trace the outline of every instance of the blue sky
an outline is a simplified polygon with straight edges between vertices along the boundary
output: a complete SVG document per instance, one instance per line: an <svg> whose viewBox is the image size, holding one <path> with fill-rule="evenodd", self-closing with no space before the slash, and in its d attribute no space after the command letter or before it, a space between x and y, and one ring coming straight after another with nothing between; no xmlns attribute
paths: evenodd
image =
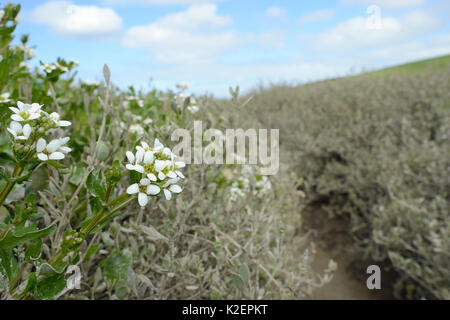
<svg viewBox="0 0 450 320"><path fill-rule="evenodd" d="M113 81L121 87L132 85L144 89L154 86L161 89L174 88L179 81L188 83L192 92L199 94L207 92L224 97L230 85L240 85L244 92L260 84L284 82L293 84L349 74L356 71L379 68L420 59L450 54L450 0L352 0L316 1L282 0L278 1L206 0L88 0L57 1L27 0L18 2L22 5L21 20L15 35L30 34L30 45L36 45L37 56L30 64L37 65L38 61L53 62L57 57L72 58L80 62L79 77L88 80L100 80L103 63L110 65Z"/></svg>

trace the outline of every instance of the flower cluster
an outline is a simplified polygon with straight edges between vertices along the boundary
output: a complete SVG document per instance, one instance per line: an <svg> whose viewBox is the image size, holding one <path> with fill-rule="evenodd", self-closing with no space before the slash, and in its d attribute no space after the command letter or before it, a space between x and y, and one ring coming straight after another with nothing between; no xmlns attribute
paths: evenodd
<svg viewBox="0 0 450 320"><path fill-rule="evenodd" d="M171 199L173 193L178 195L183 189L177 184L184 176L180 169L185 167L185 163L181 161L175 161L176 157L169 148L165 147L158 139L155 139L154 146L150 147L147 143L143 142L136 148L136 154L129 151L126 154L129 163L125 166L128 170L137 172L142 175L140 181L128 187L127 193L132 195L137 194L139 205L143 207L147 205L150 196L157 196L162 192L167 200Z"/></svg>
<svg viewBox="0 0 450 320"><path fill-rule="evenodd" d="M65 155L71 151L70 147L65 146L70 138L68 137L54 139L47 143L46 139L49 134L57 128L70 126L71 122L60 119L60 115L55 112L49 114L42 110L42 106L37 103L27 104L17 101L17 107L8 108L14 113L10 116L12 120L7 130L13 137L15 142L14 146L17 154L19 149L23 153L18 157L27 159L36 153L38 159L42 161L53 160L60 160L65 158Z"/></svg>
<svg viewBox="0 0 450 320"><path fill-rule="evenodd" d="M41 65L41 69L47 73L48 74L54 71L54 70L58 70L61 72L67 72L69 71L68 67L60 65L58 62L54 62L56 63L48 64L45 63Z"/></svg>
<svg viewBox="0 0 450 320"><path fill-rule="evenodd" d="M270 180L267 176L263 176L255 173L254 169L249 165L243 165L238 174L239 177L233 181L229 190L230 194L229 198L230 202L235 202L240 199L244 198L250 193L254 196L262 199L268 196L272 191L272 184Z"/></svg>

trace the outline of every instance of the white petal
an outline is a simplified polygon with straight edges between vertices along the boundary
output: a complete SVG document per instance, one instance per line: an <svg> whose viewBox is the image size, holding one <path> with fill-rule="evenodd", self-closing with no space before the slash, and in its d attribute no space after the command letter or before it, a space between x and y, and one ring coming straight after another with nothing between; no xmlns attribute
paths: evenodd
<svg viewBox="0 0 450 320"><path fill-rule="evenodd" d="M135 165L134 168L134 170L140 173L144 173L144 171L145 171L143 166L139 165Z"/></svg>
<svg viewBox="0 0 450 320"><path fill-rule="evenodd" d="M161 180L164 180L165 178L165 174L163 172L159 172L158 174L158 178Z"/></svg>
<svg viewBox="0 0 450 320"><path fill-rule="evenodd" d="M147 195L143 193L139 193L138 198L139 205L142 207L146 206L148 202L148 197Z"/></svg>
<svg viewBox="0 0 450 320"><path fill-rule="evenodd" d="M161 187L152 184L147 187L147 194L151 195L155 195L159 194L161 189L159 188Z"/></svg>
<svg viewBox="0 0 450 320"><path fill-rule="evenodd" d="M171 152L172 153L170 149L166 147L166 148L163 149L163 154L168 155L166 156L171 156Z"/></svg>
<svg viewBox="0 0 450 320"><path fill-rule="evenodd" d="M13 121L10 124L10 128L16 132L17 133L23 132L22 131L22 126L19 122Z"/></svg>
<svg viewBox="0 0 450 320"><path fill-rule="evenodd" d="M144 151L141 149L139 149L136 154L136 163L141 163L143 160L144 155Z"/></svg>
<svg viewBox="0 0 450 320"><path fill-rule="evenodd" d="M127 158L130 163L134 163L135 159L135 157L133 153L129 151L127 151L126 154Z"/></svg>
<svg viewBox="0 0 450 320"><path fill-rule="evenodd" d="M139 192L139 186L136 182L136 184L130 185L127 189L126 193L129 194L135 194Z"/></svg>
<svg viewBox="0 0 450 320"><path fill-rule="evenodd" d="M186 166L185 162L181 161L176 161L175 164L178 168L184 168Z"/></svg>
<svg viewBox="0 0 450 320"><path fill-rule="evenodd" d="M142 147L146 150L147 148L148 150L149 146L146 142L142 141L144 142L141 142Z"/></svg>
<svg viewBox="0 0 450 320"><path fill-rule="evenodd" d="M48 151L52 153L56 151L61 145L61 141L59 139L55 139L48 143L47 148Z"/></svg>
<svg viewBox="0 0 450 320"><path fill-rule="evenodd" d="M60 147L59 150L59 151L64 153L66 154L71 152L72 150L71 148L63 146L64 147Z"/></svg>
<svg viewBox="0 0 450 320"><path fill-rule="evenodd" d="M163 149L164 147L162 143L156 138L154 144L154 149L157 151L159 151Z"/></svg>
<svg viewBox="0 0 450 320"><path fill-rule="evenodd" d="M15 113L20 113L20 110L14 107L9 107L9 109Z"/></svg>
<svg viewBox="0 0 450 320"><path fill-rule="evenodd" d="M178 177L176 178L167 180L164 186L165 187L178 183L180 179Z"/></svg>
<svg viewBox="0 0 450 320"><path fill-rule="evenodd" d="M127 164L126 167L126 169L131 170L129 171L135 170L135 166L131 164Z"/></svg>
<svg viewBox="0 0 450 320"><path fill-rule="evenodd" d="M177 174L175 172L171 171L169 171L167 175L169 178L176 178L177 176Z"/></svg>
<svg viewBox="0 0 450 320"><path fill-rule="evenodd" d="M18 100L17 105L20 110L24 110L23 109L25 105L25 104L20 101L19 102Z"/></svg>
<svg viewBox="0 0 450 320"><path fill-rule="evenodd" d="M6 129L9 131L16 139L17 135L16 131L13 130L9 128Z"/></svg>
<svg viewBox="0 0 450 320"><path fill-rule="evenodd" d="M29 137L31 133L32 130L30 125L28 124L26 124L23 128L23 133L25 137Z"/></svg>
<svg viewBox="0 0 450 320"><path fill-rule="evenodd" d="M150 184L150 180L146 178L144 178L140 180L140 184L146 186L148 186Z"/></svg>
<svg viewBox="0 0 450 320"><path fill-rule="evenodd" d="M165 168L166 164L166 162L161 160L156 160L154 166L155 166L155 170L158 172L159 172Z"/></svg>
<svg viewBox="0 0 450 320"><path fill-rule="evenodd" d="M50 154L49 159L52 160L59 160L64 159L65 155L61 152L54 152Z"/></svg>
<svg viewBox="0 0 450 320"><path fill-rule="evenodd" d="M37 156L40 160L45 161L49 160L48 159L48 156L46 154L42 153L38 153Z"/></svg>
<svg viewBox="0 0 450 320"><path fill-rule="evenodd" d="M152 173L150 173L146 176L152 181L157 181L157 177Z"/></svg>
<svg viewBox="0 0 450 320"><path fill-rule="evenodd" d="M178 193L182 192L182 188L180 186L176 185L171 185L169 189L170 191L174 193Z"/></svg>
<svg viewBox="0 0 450 320"><path fill-rule="evenodd" d="M11 119L15 121L20 121L18 122L23 121L25 120L20 116L16 114L12 114L14 115L11 115Z"/></svg>
<svg viewBox="0 0 450 320"><path fill-rule="evenodd" d="M49 115L50 119L51 117L53 121L54 120L58 121L60 119L60 115L56 112L53 112Z"/></svg>
<svg viewBox="0 0 450 320"><path fill-rule="evenodd" d="M166 197L166 200L171 200L172 196L171 192L169 190L165 189L163 189L165 197Z"/></svg>
<svg viewBox="0 0 450 320"><path fill-rule="evenodd" d="M185 177L181 171L175 171L176 174L181 178L185 178Z"/></svg>
<svg viewBox="0 0 450 320"><path fill-rule="evenodd" d="M65 137L60 139L61 145L63 145L70 141L70 137Z"/></svg>
<svg viewBox="0 0 450 320"><path fill-rule="evenodd" d="M36 150L38 153L43 151L46 147L46 141L42 138L40 138L37 142L36 146Z"/></svg>
<svg viewBox="0 0 450 320"><path fill-rule="evenodd" d="M28 118L27 120L34 120L39 118L40 116L40 114L38 113L32 113Z"/></svg>
<svg viewBox="0 0 450 320"><path fill-rule="evenodd" d="M66 127L71 125L71 122L69 121L62 120L58 122L58 125L61 127Z"/></svg>
<svg viewBox="0 0 450 320"><path fill-rule="evenodd" d="M144 163L148 164L152 164L154 159L154 156L152 152L151 151L147 151L146 153L145 151L144 159Z"/></svg>

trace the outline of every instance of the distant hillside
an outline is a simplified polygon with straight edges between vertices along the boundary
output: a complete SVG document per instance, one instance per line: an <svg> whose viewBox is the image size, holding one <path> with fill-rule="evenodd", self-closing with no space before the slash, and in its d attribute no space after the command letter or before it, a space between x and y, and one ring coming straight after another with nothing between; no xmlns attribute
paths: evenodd
<svg viewBox="0 0 450 320"><path fill-rule="evenodd" d="M445 56L423 60L409 63L392 67L387 68L380 70L372 72L374 74L396 73L405 72L413 72L432 69L437 68L444 68L450 66L450 54Z"/></svg>

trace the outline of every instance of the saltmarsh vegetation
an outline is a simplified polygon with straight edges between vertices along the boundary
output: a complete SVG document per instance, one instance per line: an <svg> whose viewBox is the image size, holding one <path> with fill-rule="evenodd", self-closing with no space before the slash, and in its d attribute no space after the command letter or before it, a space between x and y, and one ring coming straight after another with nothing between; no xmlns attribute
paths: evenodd
<svg viewBox="0 0 450 320"><path fill-rule="evenodd" d="M291 170L304 180L301 189L306 195L305 203L312 206L319 206L328 211L330 218L337 216L348 221L348 230L359 247L359 254L383 266L383 270L393 269L395 275L388 277L394 286L394 294L399 298L409 298L450 299L450 73L449 64L439 67L423 68L417 72L382 73L368 74L293 87L273 85L270 89L252 91L253 98L246 108L243 121L253 121L264 127L280 128L280 139L282 162L289 163ZM220 101L216 103L219 110L223 106Z"/></svg>
<svg viewBox="0 0 450 320"><path fill-rule="evenodd" d="M195 117L204 120L208 127L227 128L235 124L237 94L220 115L208 110L209 99L196 99L188 94L186 85L180 85L175 91L163 92L156 90L141 92L131 87L123 91L113 85L109 68L103 67L104 82L75 81L77 62L60 58L54 62L41 62L39 67L31 70L27 62L36 55L24 35L16 45L12 44L20 6L9 4L0 10L0 260L0 299L155 299L302 298L314 288L330 279L333 265L322 275L313 274L310 265L314 248L299 250L304 238L293 236L300 219L296 180L282 171L275 177L262 177L252 168L235 165L187 165L175 156L169 147L171 133L178 128L192 130Z"/></svg>

